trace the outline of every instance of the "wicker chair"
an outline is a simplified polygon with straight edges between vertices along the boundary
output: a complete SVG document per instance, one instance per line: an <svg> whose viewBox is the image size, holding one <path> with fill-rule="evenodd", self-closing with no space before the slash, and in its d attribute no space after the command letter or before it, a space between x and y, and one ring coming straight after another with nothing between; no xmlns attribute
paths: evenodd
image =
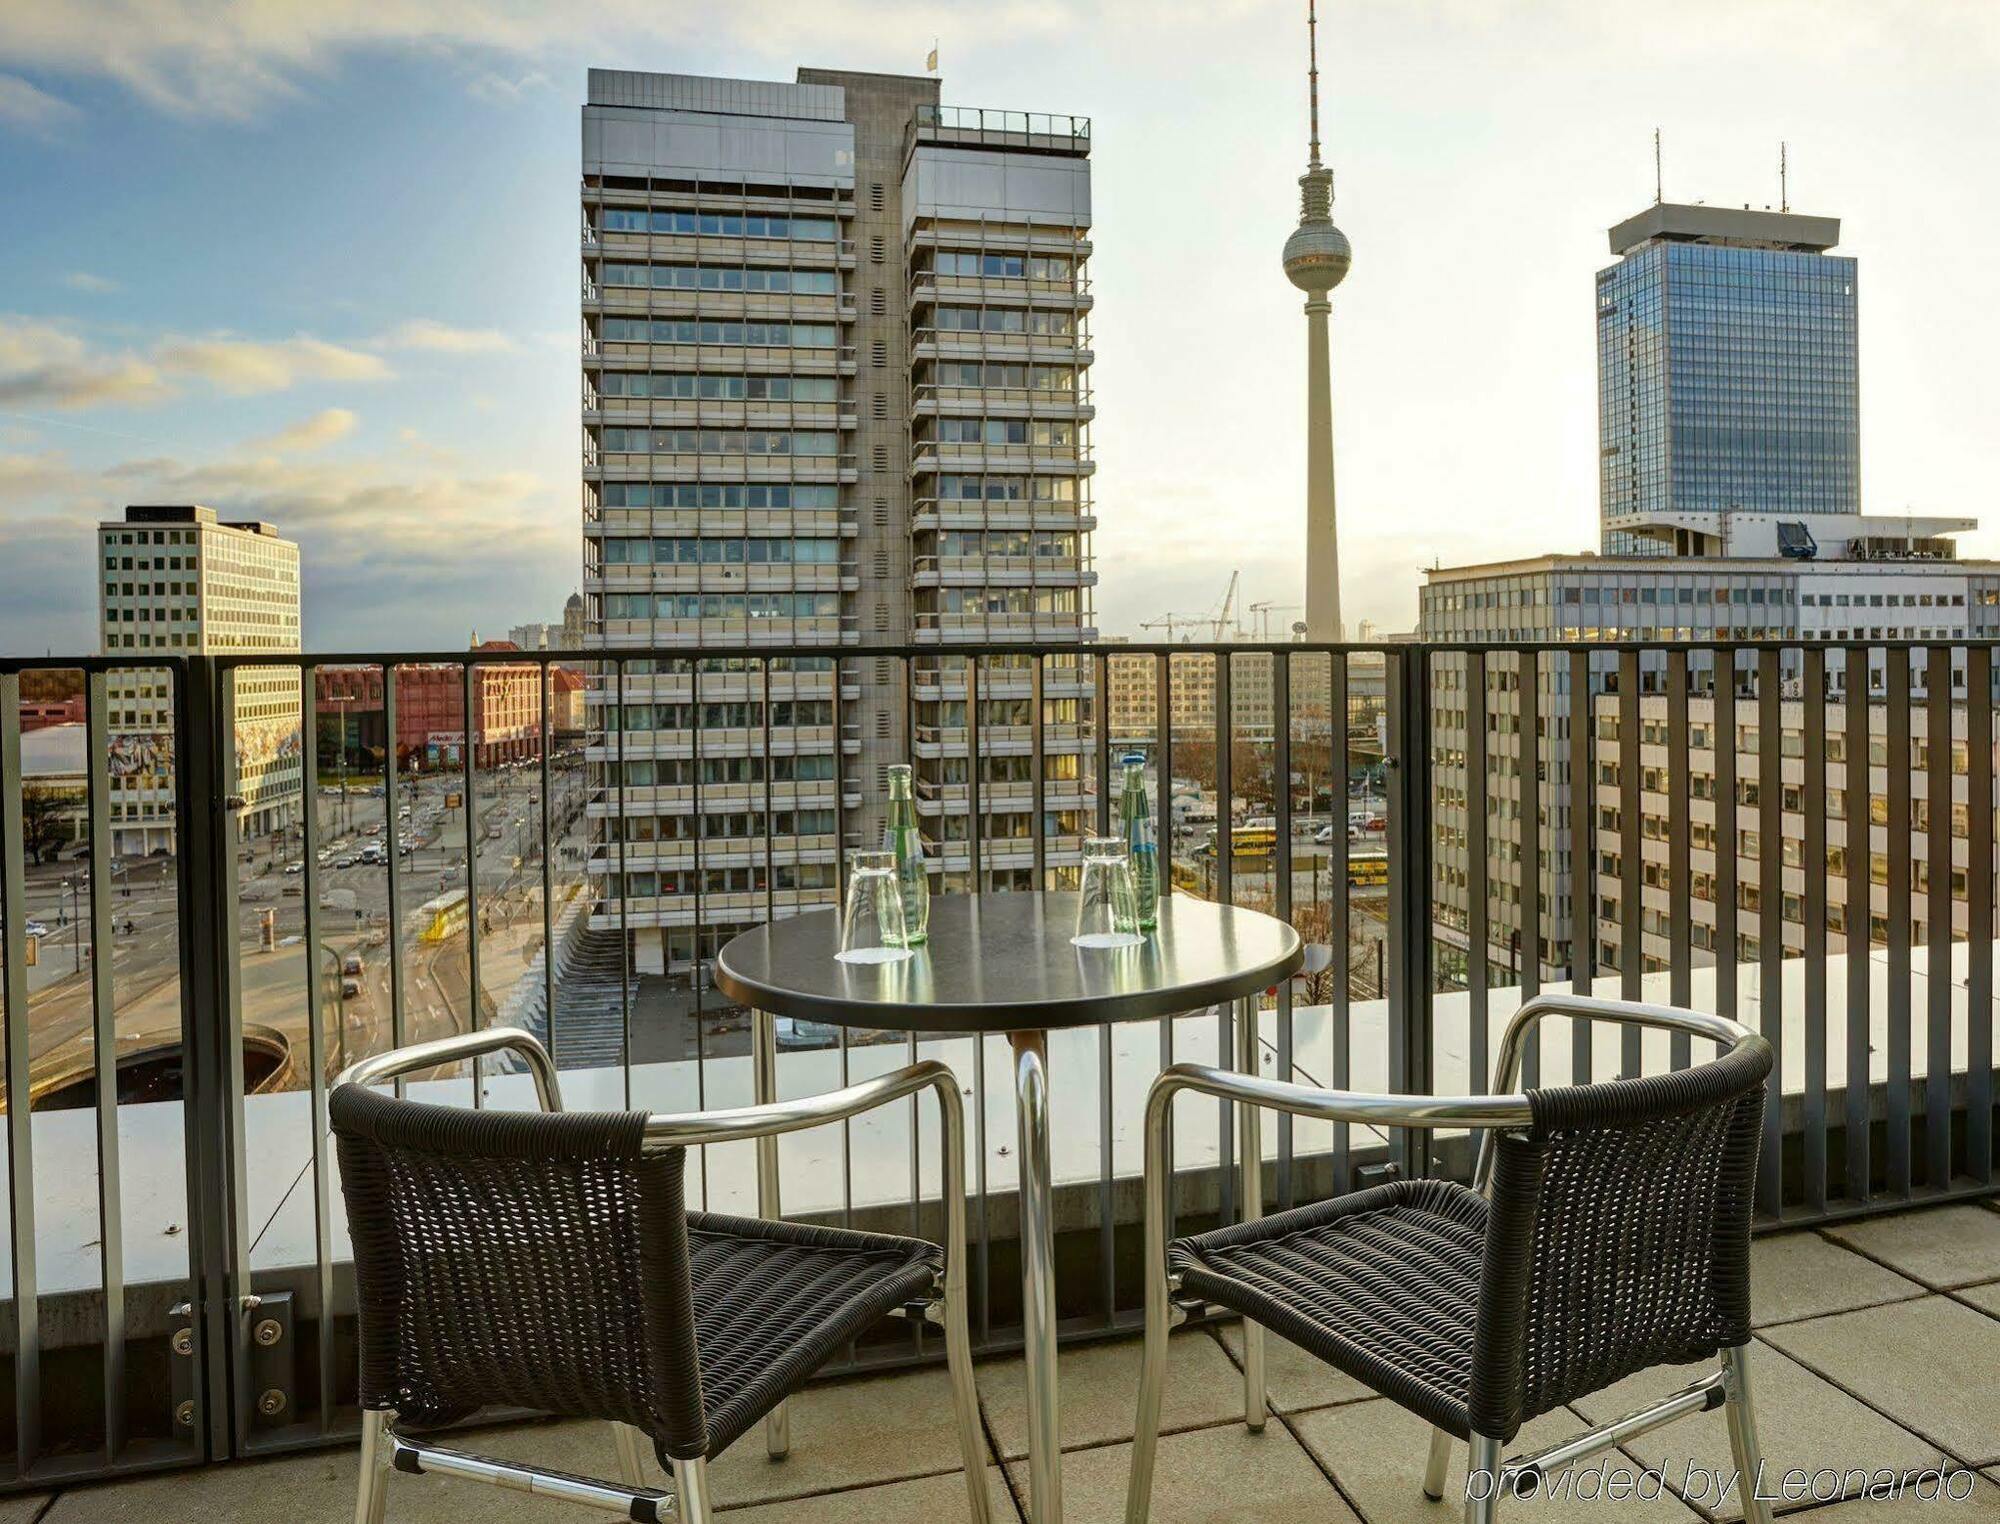
<svg viewBox="0 0 2000 1524"><path fill-rule="evenodd" d="M380 1524L390 1471L453 1476L572 1501L631 1519L707 1524L712 1514L706 1462L770 1414L852 1338L889 1314L942 1323L973 1521L988 1524L982 1444L973 1389L965 1311L963 1121L958 1081L946 1065L924 1062L833 1093L781 1104L679 1116L561 1113L554 1064L528 1033L499 1028L365 1059L342 1074L328 1098L355 1255L364 1428L356 1524ZM687 1146L772 1136L846 1118L931 1088L942 1107L945 1248L915 1239L689 1211L681 1182ZM496 1405L610 1422L621 1472L617 1483L473 1455L414 1436ZM506 1049L526 1059L544 1110L520 1113L418 1104L370 1088L374 1083ZM641 1436L673 1479L672 1494L645 1483Z"/></svg>
<svg viewBox="0 0 2000 1524"><path fill-rule="evenodd" d="M1465 1508L1467 1524L1489 1524L1501 1496L1528 1496L1561 1468L1688 1414L1724 1406L1750 1524L1770 1524L1770 1504L1754 1496L1759 1454L1749 1387L1749 1231L1770 1046L1738 1023L1698 1013L1586 997L1540 996L1525 1004L1503 1035L1493 1095L1455 1098L1331 1092L1185 1064L1167 1069L1153 1085L1146 1114L1146 1340L1126 1524L1147 1520L1169 1325L1210 1306L1244 1316L1247 1422L1262 1426L1261 1328L1268 1328L1425 1419L1434 1427L1423 1490L1441 1501L1453 1438L1471 1445ZM1166 1133L1173 1096L1188 1090L1320 1120L1382 1126L1485 1129L1473 1189L1443 1180L1400 1181L1167 1243ZM1516 1093L1523 1042L1538 1019L1551 1014L1663 1028L1716 1041L1721 1057L1671 1074ZM1718 1371L1653 1405L1538 1454L1502 1461L1524 1422L1650 1367L1719 1358Z"/></svg>

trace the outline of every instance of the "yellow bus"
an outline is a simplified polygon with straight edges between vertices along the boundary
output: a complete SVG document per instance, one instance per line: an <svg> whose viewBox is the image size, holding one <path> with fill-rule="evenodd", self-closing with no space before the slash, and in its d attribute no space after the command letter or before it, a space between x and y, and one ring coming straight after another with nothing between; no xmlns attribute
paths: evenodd
<svg viewBox="0 0 2000 1524"><path fill-rule="evenodd" d="M422 924L421 940L432 943L441 942L465 929L468 921L468 907L466 890L457 889L438 896L420 905L416 913Z"/></svg>
<svg viewBox="0 0 2000 1524"><path fill-rule="evenodd" d="M1277 835L1275 828L1263 825L1234 826L1231 833L1232 851L1237 858L1268 858L1275 854ZM1212 856L1215 850L1219 832L1212 827L1206 848Z"/></svg>
<svg viewBox="0 0 2000 1524"><path fill-rule="evenodd" d="M1362 851L1349 853L1348 862L1348 874L1350 885L1354 887L1367 887L1386 886L1389 881L1389 865L1386 851Z"/></svg>

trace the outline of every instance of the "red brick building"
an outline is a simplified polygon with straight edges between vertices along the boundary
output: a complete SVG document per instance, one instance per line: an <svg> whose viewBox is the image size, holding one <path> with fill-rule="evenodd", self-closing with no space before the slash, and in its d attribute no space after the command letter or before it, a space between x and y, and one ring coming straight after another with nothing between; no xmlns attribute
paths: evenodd
<svg viewBox="0 0 2000 1524"><path fill-rule="evenodd" d="M466 738L465 681L461 667L436 664L402 664L396 667L396 740L398 769L418 773L461 767ZM539 666L531 662L485 662L473 667L473 755L476 768L535 758L540 755L541 711ZM319 732L319 761L323 771L334 768L343 752L353 766L380 766L385 732L382 669L366 667L322 667L317 670L315 703ZM510 642L491 641L474 648L481 652L519 650Z"/></svg>

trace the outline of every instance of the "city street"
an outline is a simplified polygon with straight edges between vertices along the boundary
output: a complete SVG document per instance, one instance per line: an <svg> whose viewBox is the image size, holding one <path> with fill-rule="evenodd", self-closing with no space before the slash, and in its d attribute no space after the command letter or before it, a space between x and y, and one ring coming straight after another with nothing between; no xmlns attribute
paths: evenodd
<svg viewBox="0 0 2000 1524"><path fill-rule="evenodd" d="M327 1032L332 1061L387 1043L390 1026L389 889L387 861L361 862L361 853L386 854L385 800L368 791L380 786L357 776L347 793L328 787L313 793L322 861L316 866L327 1012L341 1011ZM462 772L406 779L400 789L398 843L408 848L398 866L408 1037L423 1038L465 1028L469 1006L469 941L463 921L421 911L440 896L464 892L467 834ZM489 1009L534 963L542 945L540 768L538 764L479 772L473 830L481 923L481 983ZM246 1032L262 1028L292 1045L293 1082L303 1081L306 1031L304 872L299 831L245 842L239 861L239 975ZM91 940L87 864L74 860L28 868L26 914L47 928L28 974L36 1082L89 1065ZM179 925L174 861L164 856L114 862L110 943L118 1030L127 1051L175 1041L179 1025ZM559 762L551 779L558 890L576 883L582 860L583 771L579 762ZM359 958L359 974L336 973Z"/></svg>

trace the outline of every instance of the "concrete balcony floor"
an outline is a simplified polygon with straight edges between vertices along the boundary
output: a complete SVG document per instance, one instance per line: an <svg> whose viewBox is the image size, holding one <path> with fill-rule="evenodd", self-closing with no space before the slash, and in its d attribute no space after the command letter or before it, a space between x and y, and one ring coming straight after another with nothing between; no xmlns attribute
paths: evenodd
<svg viewBox="0 0 2000 1524"><path fill-rule="evenodd" d="M1755 1377L1768 1486L1792 1466L1811 1472L1946 1467L1971 1473L1953 1484L1971 1496L1929 1516L1918 1499L1779 1502L1780 1513L1810 1513L1830 1524L1939 1517L1963 1524L2000 1520L2000 1209L1970 1203L1759 1239L1754 1250ZM1294 1349L1273 1343L1268 1362L1274 1417L1258 1436L1241 1427L1238 1328L1185 1330L1174 1337L1152 1516L1163 1524L1253 1520L1441 1524L1463 1516L1455 1504L1428 1504L1419 1489L1426 1439L1424 1424ZM966 1516L944 1373L929 1370L815 1386L794 1402L791 1457L773 1464L753 1432L710 1468L719 1506L739 1524L937 1524ZM205 1524L350 1520L356 1456L349 1449L90 1486L0 1501L0 1524L199 1519ZM1062 1360L1066 1517L1075 1524L1122 1519L1139 1348L1129 1340L1067 1350ZM1550 1500L1501 1507L1502 1518L1626 1517L1652 1524L1716 1524L1740 1516L1732 1498L1718 1503L1699 1479L1732 1466L1721 1413L1696 1416L1643 1437L1609 1460L1633 1471L1662 1466L1668 1490L1642 1501ZM998 1522L1022 1520L1027 1491L1024 1408L1018 1360L983 1364L979 1384L987 1445L986 1478ZM489 1517L536 1523L604 1517L575 1507L443 1479L393 1478L387 1517L396 1524ZM490 1429L466 1438L468 1448L608 1477L616 1468L609 1432L601 1425L546 1422ZM1654 1371L1530 1424L1512 1453L1542 1446L1667 1393L1695 1373Z"/></svg>

